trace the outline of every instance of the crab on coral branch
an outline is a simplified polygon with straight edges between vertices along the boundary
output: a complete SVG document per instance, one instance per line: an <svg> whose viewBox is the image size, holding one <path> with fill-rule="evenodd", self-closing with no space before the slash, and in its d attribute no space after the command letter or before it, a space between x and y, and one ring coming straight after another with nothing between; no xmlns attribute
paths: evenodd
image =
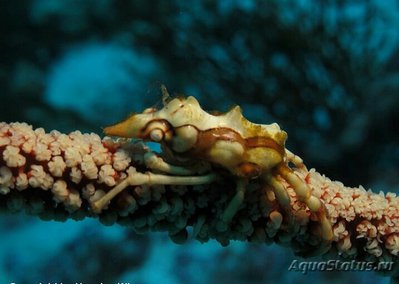
<svg viewBox="0 0 399 284"><path fill-rule="evenodd" d="M63 221L69 218L77 220L87 217L99 218L102 223L109 225L117 223L131 228L138 233L153 231L167 232L175 243L184 243L189 237L204 242L214 239L223 245L228 245L231 240L236 240L265 244L275 243L290 247L295 254L306 256L317 254L332 258L368 261L375 265L388 262L391 266L382 271L390 275L399 275L399 198L393 193L374 193L361 187L355 188L346 187L338 181L332 181L314 169L308 170L300 158L285 149L282 168L271 169L269 173L274 179L267 180L261 176L248 178L239 177L215 162L192 158L192 163L182 160L164 145L164 150L159 154L153 153L147 145L139 140L102 138L95 134L76 131L66 134L55 131L47 133L41 128L35 128L25 123L10 123L0 122L0 210L10 212L25 212L43 219ZM297 180L310 188L311 195L320 200L327 212L328 224L332 224L331 250L324 250L329 243L322 235L319 215L312 211L300 197L292 184ZM234 191L235 185L242 181L247 182L245 189L238 193ZM103 204L97 200L106 200L100 213L96 214L95 206ZM226 222L226 212L232 212L230 223ZM284 174L285 166L290 171Z"/></svg>
<svg viewBox="0 0 399 284"><path fill-rule="evenodd" d="M289 164L291 163L296 167L303 167L302 160L293 154L284 147L287 135L276 123L266 125L253 123L244 118L238 105L225 114L213 115L203 110L194 97L170 99L165 87L162 87L164 105L162 109L149 108L139 114L135 114L121 122L103 129L106 135L141 139L160 143L167 156L158 158L154 153L149 153L145 157L146 166L159 173L148 172L144 173L134 172L100 198L92 203L93 212L100 213L109 202L119 193L129 186L134 185L174 184L195 185L214 182L218 177L209 168L216 167L225 169L228 174L235 178L236 184L235 194L223 212L220 221L226 225L230 224L239 210L244 200L246 186L251 179L258 179L273 191L288 223L294 228L290 197L282 183L283 179L294 189L298 200L304 203L317 218L319 225L319 229L316 233L324 245L318 246L318 251L328 249L333 238L332 227L327 217L327 211L322 201L312 194L312 190L305 181L295 174Z"/></svg>

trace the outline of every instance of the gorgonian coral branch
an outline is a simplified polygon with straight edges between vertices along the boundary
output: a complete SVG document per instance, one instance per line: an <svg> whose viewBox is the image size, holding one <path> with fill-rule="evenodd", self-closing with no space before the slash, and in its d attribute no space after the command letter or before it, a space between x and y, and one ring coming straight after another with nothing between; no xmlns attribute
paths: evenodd
<svg viewBox="0 0 399 284"><path fill-rule="evenodd" d="M44 219L63 220L70 218L99 217L102 222L108 224L117 223L130 226L138 232L155 231L166 231L175 242L182 243L189 237L205 242L213 238L225 246L232 240L265 243L275 242L288 246L300 254L321 245L319 220L317 214L311 211L304 202L298 200L296 192L286 180L277 178L276 182L290 195L290 208L293 219L285 218L286 209L279 203L271 186L253 178L247 185L244 199L230 224L223 222L223 214L235 192L235 185L224 170L216 168L211 169L222 178L208 184L188 185L149 185L129 186L110 201L100 214L92 210L92 203L100 199L116 185L136 172L145 173L150 170L144 162L144 156L152 151L144 144L127 140L113 140L93 134L83 134L77 131L67 134L54 131L47 133L42 129L35 129L24 123L0 123L0 207L11 212L24 211ZM399 253L399 198L393 193L374 193L363 188L349 188L303 166L293 168L294 173L310 187L313 195L321 200L328 212L328 219L332 226L333 238L329 252L331 256L370 261L397 261ZM390 274L397 274L396 267Z"/></svg>

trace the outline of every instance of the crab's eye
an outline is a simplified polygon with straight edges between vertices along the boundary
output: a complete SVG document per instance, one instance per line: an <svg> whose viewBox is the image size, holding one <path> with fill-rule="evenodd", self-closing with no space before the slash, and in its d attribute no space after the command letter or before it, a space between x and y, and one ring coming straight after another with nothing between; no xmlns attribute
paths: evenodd
<svg viewBox="0 0 399 284"><path fill-rule="evenodd" d="M173 135L173 129L169 123L165 120L154 120L156 121L152 121L143 129L141 137L145 139L149 139L155 142L159 142L163 140L168 141L172 139Z"/></svg>
<svg viewBox="0 0 399 284"><path fill-rule="evenodd" d="M161 129L157 128L152 130L151 129L150 135L150 139L155 142L159 142L163 139L164 135L163 131Z"/></svg>

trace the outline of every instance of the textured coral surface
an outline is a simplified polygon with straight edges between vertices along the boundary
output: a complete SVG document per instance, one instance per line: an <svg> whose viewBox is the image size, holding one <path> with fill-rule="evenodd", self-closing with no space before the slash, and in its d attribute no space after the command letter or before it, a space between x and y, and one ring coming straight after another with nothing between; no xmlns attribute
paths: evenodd
<svg viewBox="0 0 399 284"><path fill-rule="evenodd" d="M97 217L106 225L117 223L131 227L137 232L158 231L167 231L174 242L183 243L190 237L204 242L214 238L224 246L235 240L269 244L275 242L292 248L294 252L303 256L325 253L323 242L319 238L319 222L305 205L297 200L294 190L282 179L281 183L291 196L291 206L294 222L290 221L277 202L272 190L256 179L248 185L244 203L230 225L221 221L222 212L234 194L234 185L225 173L220 173L224 179L209 185L187 186L130 186L112 200L104 211L97 215L92 212L90 204L102 196L120 181L136 171L144 172L148 170L143 163L143 154L151 150L142 143L125 140L113 140L93 134L83 134L77 131L67 134L54 131L47 133L42 129L35 129L24 123L0 123L0 205L2 209L13 212L24 211L48 220L82 219L86 217ZM394 194L374 193L363 188L347 188L342 183L332 181L316 172L303 167L294 170L312 189L314 195L320 198L326 206L333 229L334 237L328 256L374 262L383 261L396 261L399 250L399 198Z"/></svg>

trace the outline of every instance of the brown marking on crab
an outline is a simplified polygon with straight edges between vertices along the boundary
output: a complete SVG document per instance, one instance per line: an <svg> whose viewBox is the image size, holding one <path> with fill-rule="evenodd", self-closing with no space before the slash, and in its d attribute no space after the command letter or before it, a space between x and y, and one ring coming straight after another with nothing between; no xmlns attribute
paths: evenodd
<svg viewBox="0 0 399 284"><path fill-rule="evenodd" d="M303 167L302 159L285 149L285 143L287 135L276 123L265 125L252 123L243 117L240 107L236 106L226 113L215 115L210 114L202 109L195 97L168 99L166 90L163 86L163 95L164 106L161 110L149 109L140 114L135 114L123 121L104 129L105 135L138 138L148 141L159 142L178 161L201 161L224 168L236 177L237 183L236 195L232 199L226 208L221 218L223 222L230 224L243 202L245 191L245 187L249 179L258 178L271 186L279 203L282 207L288 221L293 220L290 205L290 197L279 180L283 178L293 187L300 201L304 202L312 212L317 216L320 223L321 238L328 247L332 240L332 228L327 216L327 211L320 199L312 195L310 187L292 171L288 164L292 163L297 167ZM151 179L142 179L146 183L151 180L151 184L163 182L167 179L168 184L195 184L215 181L215 175L210 173L199 176L197 171L187 166L168 165L162 160L158 166L148 163L150 168L156 168L165 173L179 175L175 176L155 175L151 173ZM98 212L119 192L129 185L138 183L131 178L122 185L113 189L99 201L94 203L93 207Z"/></svg>

